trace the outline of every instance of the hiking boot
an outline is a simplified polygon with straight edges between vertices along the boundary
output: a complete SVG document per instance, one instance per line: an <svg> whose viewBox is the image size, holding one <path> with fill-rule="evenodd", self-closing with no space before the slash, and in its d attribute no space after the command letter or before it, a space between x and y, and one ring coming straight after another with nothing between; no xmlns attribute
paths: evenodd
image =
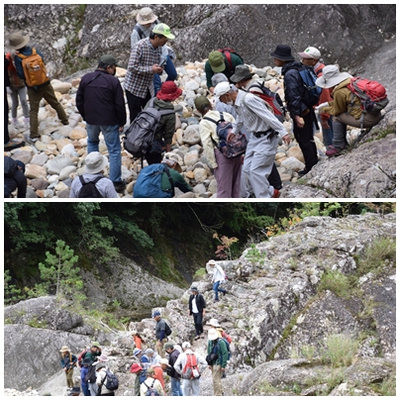
<svg viewBox="0 0 400 400"><path fill-rule="evenodd" d="M226 289L223 293L224 296L229 293L228 292Z"/></svg>
<svg viewBox="0 0 400 400"><path fill-rule="evenodd" d="M278 189L274 189L274 192L272 198L279 198L280 196L280 191Z"/></svg>
<svg viewBox="0 0 400 400"><path fill-rule="evenodd" d="M344 147L339 149L333 146L330 147L329 146L326 152L326 156L328 157L332 157L341 155L341 153L344 148Z"/></svg>
<svg viewBox="0 0 400 400"><path fill-rule="evenodd" d="M199 334L198 336L195 337L194 340L199 340L201 338Z"/></svg>
<svg viewBox="0 0 400 400"><path fill-rule="evenodd" d="M5 151L9 151L23 146L25 145L25 141L18 141L18 142L10 140L8 143L4 144L4 149Z"/></svg>
<svg viewBox="0 0 400 400"><path fill-rule="evenodd" d="M39 140L40 136L38 137L32 137L31 135L25 134L24 137L26 142L30 143L28 144L33 144L37 142Z"/></svg>
<svg viewBox="0 0 400 400"><path fill-rule="evenodd" d="M119 182L113 182L114 186L115 189L117 193L123 193L125 191L126 187L126 183L123 181Z"/></svg>
<svg viewBox="0 0 400 400"><path fill-rule="evenodd" d="M301 176L307 175L306 174L310 171L306 169L305 169L304 170L298 171L298 175Z"/></svg>

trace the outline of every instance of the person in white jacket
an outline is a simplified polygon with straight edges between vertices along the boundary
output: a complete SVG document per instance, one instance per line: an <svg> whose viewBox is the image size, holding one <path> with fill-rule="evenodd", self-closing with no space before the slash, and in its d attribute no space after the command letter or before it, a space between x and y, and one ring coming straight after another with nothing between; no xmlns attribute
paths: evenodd
<svg viewBox="0 0 400 400"><path fill-rule="evenodd" d="M193 352L191 348L191 344L189 342L185 342L181 345L184 352L179 355L174 365L176 372L182 376L182 386L183 396L200 396L200 377L202 373L207 367L208 365L205 359L197 353ZM193 376L189 378L185 378L184 369L189 357L190 357L189 362L192 366L196 365L198 372L198 377Z"/></svg>
<svg viewBox="0 0 400 400"><path fill-rule="evenodd" d="M96 366L96 384L98 385L100 392L98 395L103 396L115 396L115 392L108 389L107 388L105 384L106 378L106 368L107 368L105 363L99 362Z"/></svg>
<svg viewBox="0 0 400 400"><path fill-rule="evenodd" d="M212 278L213 286L213 290L215 294L215 297L214 302L218 302L219 298L218 293L221 292L225 295L227 294L227 290L220 288L220 284L226 280L226 276L225 273L220 265L216 264L215 260L211 260L207 263L210 268L210 272L213 274Z"/></svg>

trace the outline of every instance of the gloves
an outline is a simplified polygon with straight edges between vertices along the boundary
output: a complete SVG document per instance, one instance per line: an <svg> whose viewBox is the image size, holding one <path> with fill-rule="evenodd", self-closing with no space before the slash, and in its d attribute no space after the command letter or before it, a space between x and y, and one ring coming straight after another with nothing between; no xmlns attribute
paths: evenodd
<svg viewBox="0 0 400 400"><path fill-rule="evenodd" d="M329 105L329 103L327 102L325 102L319 105L319 106L315 108L315 112L318 113L320 113L322 108L328 107Z"/></svg>

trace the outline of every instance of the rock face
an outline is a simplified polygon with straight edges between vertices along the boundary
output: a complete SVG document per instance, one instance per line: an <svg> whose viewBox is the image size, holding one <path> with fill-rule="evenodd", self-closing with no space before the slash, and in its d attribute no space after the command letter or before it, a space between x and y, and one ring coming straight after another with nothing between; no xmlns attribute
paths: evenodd
<svg viewBox="0 0 400 400"><path fill-rule="evenodd" d="M194 282L207 301L207 312L204 323L215 317L232 338L232 357L228 364L227 377L223 382L225 395L349 395L353 394L374 395L378 394L376 383L386 382L395 376L396 332L396 272L392 260L354 281L352 297L341 296L329 290L320 290L319 286L324 273L334 271L348 277L358 271L360 258L364 255L370 245L380 238L396 239L396 215L367 214L339 219L324 217L311 217L294 226L287 234L274 237L245 250L240 259L220 262L230 279L224 284L229 293L214 304L211 281L207 275ZM8 320L14 315L13 325L5 325L5 387L24 390L31 384L42 394L63 395L57 358L59 348L67 343L75 352L90 341L82 335L47 329L34 329L25 325L31 309L41 313L51 301L38 299L37 305L25 303L4 310ZM108 355L110 367L121 378L117 395L126 396L133 395L133 377L128 373L134 344L128 332L111 332L105 334L96 333L89 338L101 341L104 353ZM172 328L171 341L180 345L183 341L192 341L195 335L192 317L187 316L189 291L166 303L167 307L156 307ZM326 339L332 335L342 335L358 341L356 351L349 364L339 367L332 366L323 359ZM154 343L154 320L148 318L129 324L129 330L138 330L150 348ZM201 396L212 395L211 375L207 369L201 379ZM15 379L16 368L20 367L18 351L24 352L27 367L23 381ZM204 356L206 351L206 338L193 342L194 349ZM36 352L42 352L44 343L49 343L44 356L36 357ZM305 358L303 349L313 348L312 354ZM46 381L41 389L38 384ZM26 318L20 310L26 310ZM35 370L30 366L35 363Z"/></svg>

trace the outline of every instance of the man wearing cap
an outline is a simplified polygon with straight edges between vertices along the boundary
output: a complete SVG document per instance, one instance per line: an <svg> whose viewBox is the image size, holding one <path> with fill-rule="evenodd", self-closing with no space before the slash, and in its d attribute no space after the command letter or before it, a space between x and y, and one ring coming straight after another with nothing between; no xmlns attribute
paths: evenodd
<svg viewBox="0 0 400 400"><path fill-rule="evenodd" d="M76 366L77 361L77 357L73 354L71 352L68 346L63 346L60 351L61 355L61 365L66 375L67 386L68 388L72 388L74 387L73 376L73 370Z"/></svg>
<svg viewBox="0 0 400 400"><path fill-rule="evenodd" d="M217 198L240 198L240 182L242 166L242 157L226 158L218 148L219 139L217 133L217 124L221 117L221 112L213 110L210 101L204 96L199 96L195 98L195 107L201 113L202 118L199 124L199 131L203 147L207 160L209 166L214 169L214 174L217 184ZM222 115L224 120L228 122L235 123L234 117L230 113L223 112ZM226 82L227 86L230 83Z"/></svg>
<svg viewBox="0 0 400 400"><path fill-rule="evenodd" d="M145 7L140 9L136 16L137 23L135 25L131 35L131 50L137 42L145 38L149 37L151 32L154 27L160 23L158 18L150 7ZM164 70L167 75L166 81L175 81L177 77L177 73L171 56L174 54L171 48L166 45L162 46L162 59L165 60L164 66ZM159 74L154 74L154 88L156 93L160 90L161 84L161 78Z"/></svg>
<svg viewBox="0 0 400 400"><path fill-rule="evenodd" d="M222 82L215 87L214 94L223 102L228 104L232 103L234 106L238 115L236 125L234 125L234 133L239 132L243 125L250 134L249 141L246 150L243 167L243 174L248 181L254 196L257 198L272 198L279 197L279 191L272 186L268 180L272 170L278 145L278 134L286 144L290 144L290 136L283 125L265 106L265 102L255 95L241 90L237 91L233 91L227 82Z"/></svg>
<svg viewBox="0 0 400 400"><path fill-rule="evenodd" d="M146 396L146 392L151 388L153 388L157 391L159 396L165 396L165 393L160 382L155 378L155 372L152 368L148 368L146 371L146 379L140 386L140 395L142 396Z"/></svg>
<svg viewBox="0 0 400 400"><path fill-rule="evenodd" d="M229 79L234 73L236 66L244 63L241 57L231 52L228 52L231 60L228 63L226 52L213 51L209 53L208 59L205 64L205 70L207 85L208 89L213 93L215 88L212 85L212 78L214 74L218 73L222 73Z"/></svg>
<svg viewBox="0 0 400 400"><path fill-rule="evenodd" d="M322 71L325 66L320 60L321 58L321 54L319 50L315 47L309 46L304 51L298 53L301 58L301 62L305 65L313 68L317 77L319 77L322 75ZM333 133L332 118L329 113L321 113L318 117L320 121L322 129L323 135L323 140L324 144L327 148L332 145L333 137ZM319 101L315 107L323 103L328 102L332 100L329 89L323 89Z"/></svg>
<svg viewBox="0 0 400 400"><path fill-rule="evenodd" d="M333 116L333 145L327 149L326 153L327 157L338 156L347 145L346 137L347 125L362 128L371 128L379 122L381 118L381 113L377 114L363 113L361 107L361 103L357 96L353 95L348 87L352 76L345 72L340 72L336 65L329 65L324 68L321 76L317 79L316 84L325 89L329 89L334 100L332 101L320 104L318 108L320 112L327 112Z"/></svg>
<svg viewBox="0 0 400 400"><path fill-rule="evenodd" d="M72 183L69 198L80 198L80 192L84 184L90 182L94 182L97 189L103 198L119 198L112 181L103 175L104 170L108 163L108 159L97 151L94 151L86 156L85 161L84 174L76 177Z"/></svg>
<svg viewBox="0 0 400 400"><path fill-rule="evenodd" d="M106 379L106 372L107 366L105 362L99 362L96 366L96 383L99 388L99 391L97 395L102 396L115 396L115 391L114 391L107 389L106 385L104 384Z"/></svg>
<svg viewBox="0 0 400 400"><path fill-rule="evenodd" d="M170 376L171 382L171 388L172 396L183 396L181 385L181 375L173 368L180 354L181 353L177 350L172 342L167 342L164 346L164 350L168 353L169 357L168 358L168 362L170 367L167 371L167 375Z"/></svg>
<svg viewBox="0 0 400 400"><path fill-rule="evenodd" d="M149 103L145 106L148 107L150 102L153 102L153 107L160 111L170 111L170 113L161 115L161 118L156 130L153 145L149 152L144 155L149 165L151 164L160 163L162 160L162 153L171 151L172 138L175 132L175 127L176 119L173 102L182 95L182 91L173 81L166 81L161 86L161 90L156 95L155 100L151 99Z"/></svg>
<svg viewBox="0 0 400 400"><path fill-rule="evenodd" d="M273 53L269 53L273 58L274 62L277 67L282 67L282 75L284 75L285 95L285 100L293 122L293 131L296 139L302 151L305 161L305 169L298 172L301 176L308 173L318 161L317 150L314 138L314 131L313 127L316 122L316 117L313 108L305 104L305 91L304 84L299 72L299 70L306 68L300 63L295 61L291 53L291 47L287 45L278 45Z"/></svg>
<svg viewBox="0 0 400 400"><path fill-rule="evenodd" d="M174 364L174 368L177 373L182 376L184 369L190 356L190 365L196 366L200 375L196 378L187 378L182 377L182 384L183 396L200 396L200 377L203 372L207 367L207 363L205 359L198 353L193 351L189 342L183 342L182 345L183 353L181 353Z"/></svg>
<svg viewBox="0 0 400 400"><path fill-rule="evenodd" d="M127 97L131 123L150 99L155 96L153 80L154 74L161 74L164 70L162 63L163 59L162 54L162 48L168 41L175 38L166 24L160 23L153 27L149 37L139 40L133 47L131 52L124 84Z"/></svg>
<svg viewBox="0 0 400 400"><path fill-rule="evenodd" d="M206 303L203 295L199 293L197 287L192 286L190 290L191 290L191 294L189 298L189 316L193 315L194 322L196 333L196 335L195 340L199 340L204 331L203 328L203 319L206 313Z"/></svg>
<svg viewBox="0 0 400 400"><path fill-rule="evenodd" d="M86 127L88 138L88 153L99 151L99 136L101 131L109 153L110 167L109 177L113 183L117 192L124 192L126 185L121 178L121 146L119 134L123 131L126 120L125 102L122 87L119 81L115 76L117 65L116 59L111 55L103 55L100 59L96 70L83 76L78 89L76 97L76 105L82 117L86 122Z"/></svg>
<svg viewBox="0 0 400 400"><path fill-rule="evenodd" d="M40 138L38 114L41 100L45 99L47 103L56 110L58 117L63 125L68 125L69 123L67 115L63 107L56 97L53 86L51 85L49 77L48 81L38 86L31 87L27 85L28 91L30 110L30 136L25 138L28 142L35 143ZM8 39L8 44L10 48L16 50L16 56L14 60L16 70L19 78L26 80L22 63L23 59L19 56L23 56L27 57L33 54L33 49L43 60L43 56L41 52L28 46L30 38L28 35L24 36L20 33L12 33Z"/></svg>
<svg viewBox="0 0 400 400"><path fill-rule="evenodd" d="M223 396L222 384L221 379L222 375L225 371L228 359L228 350L226 345L224 341L220 340L219 333L212 327L208 332L207 361L212 374L214 393L215 396Z"/></svg>
<svg viewBox="0 0 400 400"><path fill-rule="evenodd" d="M162 319L160 311L155 311L153 314L153 318L155 319L156 323L155 331L156 339L156 349L157 353L161 356L163 355L162 352L164 344L167 342L167 336L165 332L165 321Z"/></svg>

